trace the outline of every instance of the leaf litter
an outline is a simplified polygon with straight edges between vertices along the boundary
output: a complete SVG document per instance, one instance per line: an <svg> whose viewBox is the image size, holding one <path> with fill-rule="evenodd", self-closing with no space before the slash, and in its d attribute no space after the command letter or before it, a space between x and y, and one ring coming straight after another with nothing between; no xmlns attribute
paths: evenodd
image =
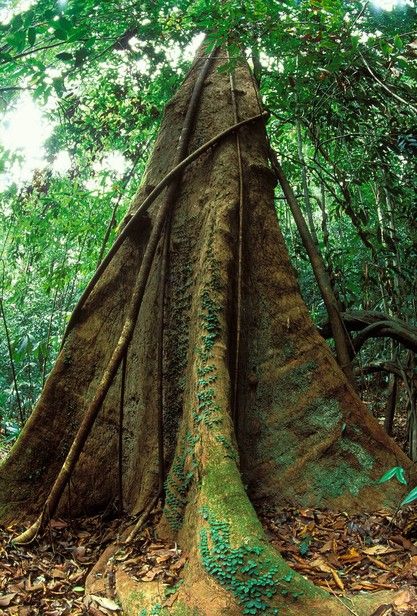
<svg viewBox="0 0 417 616"><path fill-rule="evenodd" d="M132 519L105 521L99 516L69 522L59 519L51 521L46 534L27 546L13 544L12 539L22 529L13 527L0 527L0 615L21 616L78 616L82 615L101 616L122 614L115 593L114 582L110 571L106 571L106 592L88 594L85 588L86 578L105 548L121 536L121 530L132 524ZM119 544L111 562L125 569L134 579L146 581L158 580L166 589L167 598L175 591L181 571L186 561L186 557L175 543L164 542L155 538L152 526L148 526L129 544ZM161 514L157 511L153 516L154 520Z"/></svg>
<svg viewBox="0 0 417 616"><path fill-rule="evenodd" d="M351 593L387 590L403 590L417 587L417 510L411 507L394 514L386 509L371 513L351 515L346 513L327 510L285 508L275 512L264 512L261 516L266 531L272 544L280 551L292 568L308 578L317 585L334 594L342 596L347 592ZM399 605L384 605L384 616L407 613L416 614L415 608L409 611L408 599L404 598L403 611Z"/></svg>
<svg viewBox="0 0 417 616"><path fill-rule="evenodd" d="M261 518L271 543L279 550L293 568L319 586L337 595L356 592L405 589L417 586L417 514L414 508L410 507L394 516L387 510L354 515L326 510L285 508L278 511L261 513ZM106 592L86 594L85 589L86 578L105 548L121 535L122 529L132 523L131 519L104 521L102 516L71 521L51 520L47 533L28 546L13 545L12 538L21 530L13 527L0 528L0 614L20 616L78 616L82 615L103 616L121 613L117 602L111 571L107 571ZM112 560L113 566L120 566L134 579L148 582L157 580L164 586L167 599L174 594L180 581L180 574L186 562L186 556L176 544L162 541L155 536L154 528L161 511L153 512L151 521L131 544L120 544ZM402 610L400 597L395 605L381 606L374 616L391 616L415 612L406 612L408 596L404 598Z"/></svg>

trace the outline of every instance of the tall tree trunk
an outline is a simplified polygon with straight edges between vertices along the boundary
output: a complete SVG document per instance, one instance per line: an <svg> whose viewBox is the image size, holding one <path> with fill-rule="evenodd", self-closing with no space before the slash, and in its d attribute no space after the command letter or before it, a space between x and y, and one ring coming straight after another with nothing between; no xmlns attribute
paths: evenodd
<svg viewBox="0 0 417 616"><path fill-rule="evenodd" d="M189 556L175 604L166 613L216 615L283 611L287 614L349 614L341 603L294 572L268 542L254 509L253 504L341 507L351 510L396 503L403 492L394 482L383 492L373 481L389 467L401 464L410 470L410 461L367 413L310 320L287 255L274 212L274 174L270 171L263 121L239 130L239 149L233 135L189 165L176 196L167 251L159 243L126 359L126 374L119 369L71 477L72 514L101 510L120 495L118 464L122 467L124 510L133 514L147 509L158 492L160 480L160 403L163 399L164 467L167 471L164 513L158 533L175 537ZM0 473L0 518L11 521L40 511L105 370L123 328L142 258L163 198L162 194L150 209L149 219L130 233L79 312L37 406ZM221 57L207 78L190 147L190 152L235 122L259 113L255 84L245 63L236 68L234 79L235 109L228 75L217 70ZM142 185L131 214L171 168L192 89L202 61L197 60L180 90L170 102ZM120 598L128 615L159 604L159 584L139 584L135 597L116 575ZM370 614L381 599L356 598L352 604L358 614ZM236 353L239 359L237 406L232 421ZM242 272L241 309L237 315L237 271ZM123 404L122 460L119 455L120 399ZM162 368L159 355L161 322L164 326ZM65 514L66 494L60 499L60 513ZM160 266L166 252L169 266ZM242 328L239 342L236 324ZM239 150L243 174L239 173Z"/></svg>

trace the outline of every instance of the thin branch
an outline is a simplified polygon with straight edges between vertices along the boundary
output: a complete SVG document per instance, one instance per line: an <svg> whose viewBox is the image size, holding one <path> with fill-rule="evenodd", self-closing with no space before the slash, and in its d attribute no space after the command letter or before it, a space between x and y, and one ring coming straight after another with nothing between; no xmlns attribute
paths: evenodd
<svg viewBox="0 0 417 616"><path fill-rule="evenodd" d="M39 51L48 50L66 44L66 41L61 41L58 43L52 43L49 45L40 46L40 47L32 49L29 50L16 55L11 58L12 59L0 61L0 65L10 63L8 62L13 62L23 57L30 55Z"/></svg>
<svg viewBox="0 0 417 616"><path fill-rule="evenodd" d="M376 82L388 93L394 98L403 104L409 107L417 114L417 108L411 103L407 101L398 95L389 88L374 74L369 65L366 61L361 52L358 52L365 66L369 73Z"/></svg>
<svg viewBox="0 0 417 616"><path fill-rule="evenodd" d="M366 137L368 135L361 132L355 132L351 133L347 133L340 135L334 136L332 137L319 142L317 145L321 147L322 146L327 143L330 142L349 137L358 136Z"/></svg>
<svg viewBox="0 0 417 616"><path fill-rule="evenodd" d="M4 309L3 297L0 297L0 310L3 323L5 331L8 352L10 365L12 373L13 382L16 394L16 398L18 406L19 411L19 415L21 426L23 427L25 420L21 401L19 391L17 380L15 365L13 357L12 346L8 326Z"/></svg>
<svg viewBox="0 0 417 616"><path fill-rule="evenodd" d="M0 87L0 92L19 91L24 91L33 90L33 88L26 87L12 86L8 86L6 87Z"/></svg>
<svg viewBox="0 0 417 616"><path fill-rule="evenodd" d="M123 493L123 434L124 414L125 396L126 374L126 369L128 348L127 347L122 359L121 376L120 398L119 405L119 415L118 438L118 490L119 504L118 502L119 515L123 515L123 500L124 502Z"/></svg>

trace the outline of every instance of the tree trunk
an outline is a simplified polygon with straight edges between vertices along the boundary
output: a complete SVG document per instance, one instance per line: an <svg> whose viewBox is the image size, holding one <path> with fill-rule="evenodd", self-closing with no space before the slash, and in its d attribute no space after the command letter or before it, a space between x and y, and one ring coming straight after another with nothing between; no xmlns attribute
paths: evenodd
<svg viewBox="0 0 417 616"><path fill-rule="evenodd" d="M389 394L388 399L386 404L384 422L384 428L389 436L392 436L393 430L393 426L395 414L398 395L398 376L393 374L390 384Z"/></svg>
<svg viewBox="0 0 417 616"><path fill-rule="evenodd" d="M254 613L317 614L350 614L340 602L292 571L268 542L252 505L292 505L334 507L350 510L396 505L404 490L393 482L382 490L373 481L391 466L402 465L410 470L410 462L360 402L313 325L302 300L276 220L274 208L274 174L270 171L263 121L239 130L239 149L233 135L188 166L176 196L167 251L162 238L153 263L126 359L125 375L120 367L71 477L71 515L101 511L123 494L123 509L132 515L145 510L158 492L160 480L161 433L159 405L163 401L164 467L167 471L164 514L158 529L161 535L174 536L189 556L175 604L161 613L206 615ZM124 326L141 261L164 195L160 195L149 211L149 221L130 233L79 312L33 413L0 472L0 518L7 522L39 513L69 449L85 411L94 396ZM260 113L256 87L246 65L239 65L234 75L235 111L228 74L216 71L220 58L207 77L189 152L236 122ZM170 102L144 180L131 214L171 168L193 86L202 62L197 60L181 88ZM136 584L135 594L121 574L115 580L127 615L158 604L158 583ZM370 614L383 599L355 599L353 605L358 614ZM120 399L123 403L122 456L119 449ZM65 515L69 499L65 492L60 502L60 514ZM239 392L232 421L234 391ZM237 284L238 269L241 273L241 290ZM160 335L161 322L164 326L162 345ZM238 196L243 180L243 200Z"/></svg>

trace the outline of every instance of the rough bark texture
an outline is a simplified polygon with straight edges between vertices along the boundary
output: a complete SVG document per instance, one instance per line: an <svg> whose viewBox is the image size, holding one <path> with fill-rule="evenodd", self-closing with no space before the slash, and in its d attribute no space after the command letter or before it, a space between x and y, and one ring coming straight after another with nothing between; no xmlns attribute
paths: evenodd
<svg viewBox="0 0 417 616"><path fill-rule="evenodd" d="M388 468L400 464L410 469L409 460L368 413L346 381L326 345L313 326L301 297L276 220L273 197L274 179L269 167L263 122L240 130L244 183L242 325L236 426L231 421L235 343L239 173L235 137L230 137L191 165L184 175L172 219L165 292L163 352L163 393L166 483L165 511L158 532L176 537L190 556L176 602L162 614L210 614L275 613L282 607L286 614L349 614L340 603L293 572L267 541L252 504L322 506L356 509L396 503L402 492L394 483L384 492L372 482ZM149 231L145 224L126 240L81 312L81 317L69 335L33 415L0 472L0 519L9 520L38 512L67 451L86 404L90 400L119 335ZM161 306L161 245L155 260L127 358L123 443L124 509L132 514L143 509L158 488L158 334ZM117 448L121 375L119 371L81 456L61 506L64 513L70 499L72 515L101 510L118 498ZM171 166L197 68L198 62L168 107L142 188L133 206L133 211ZM190 151L234 122L229 77L215 68L207 79ZM121 571L117 577L118 591L127 615L160 603L158 585L142 584L137 587ZM246 66L237 67L235 77L239 121L259 112L254 84ZM354 603L357 614L371 614L375 598ZM150 210L151 225L163 194Z"/></svg>

